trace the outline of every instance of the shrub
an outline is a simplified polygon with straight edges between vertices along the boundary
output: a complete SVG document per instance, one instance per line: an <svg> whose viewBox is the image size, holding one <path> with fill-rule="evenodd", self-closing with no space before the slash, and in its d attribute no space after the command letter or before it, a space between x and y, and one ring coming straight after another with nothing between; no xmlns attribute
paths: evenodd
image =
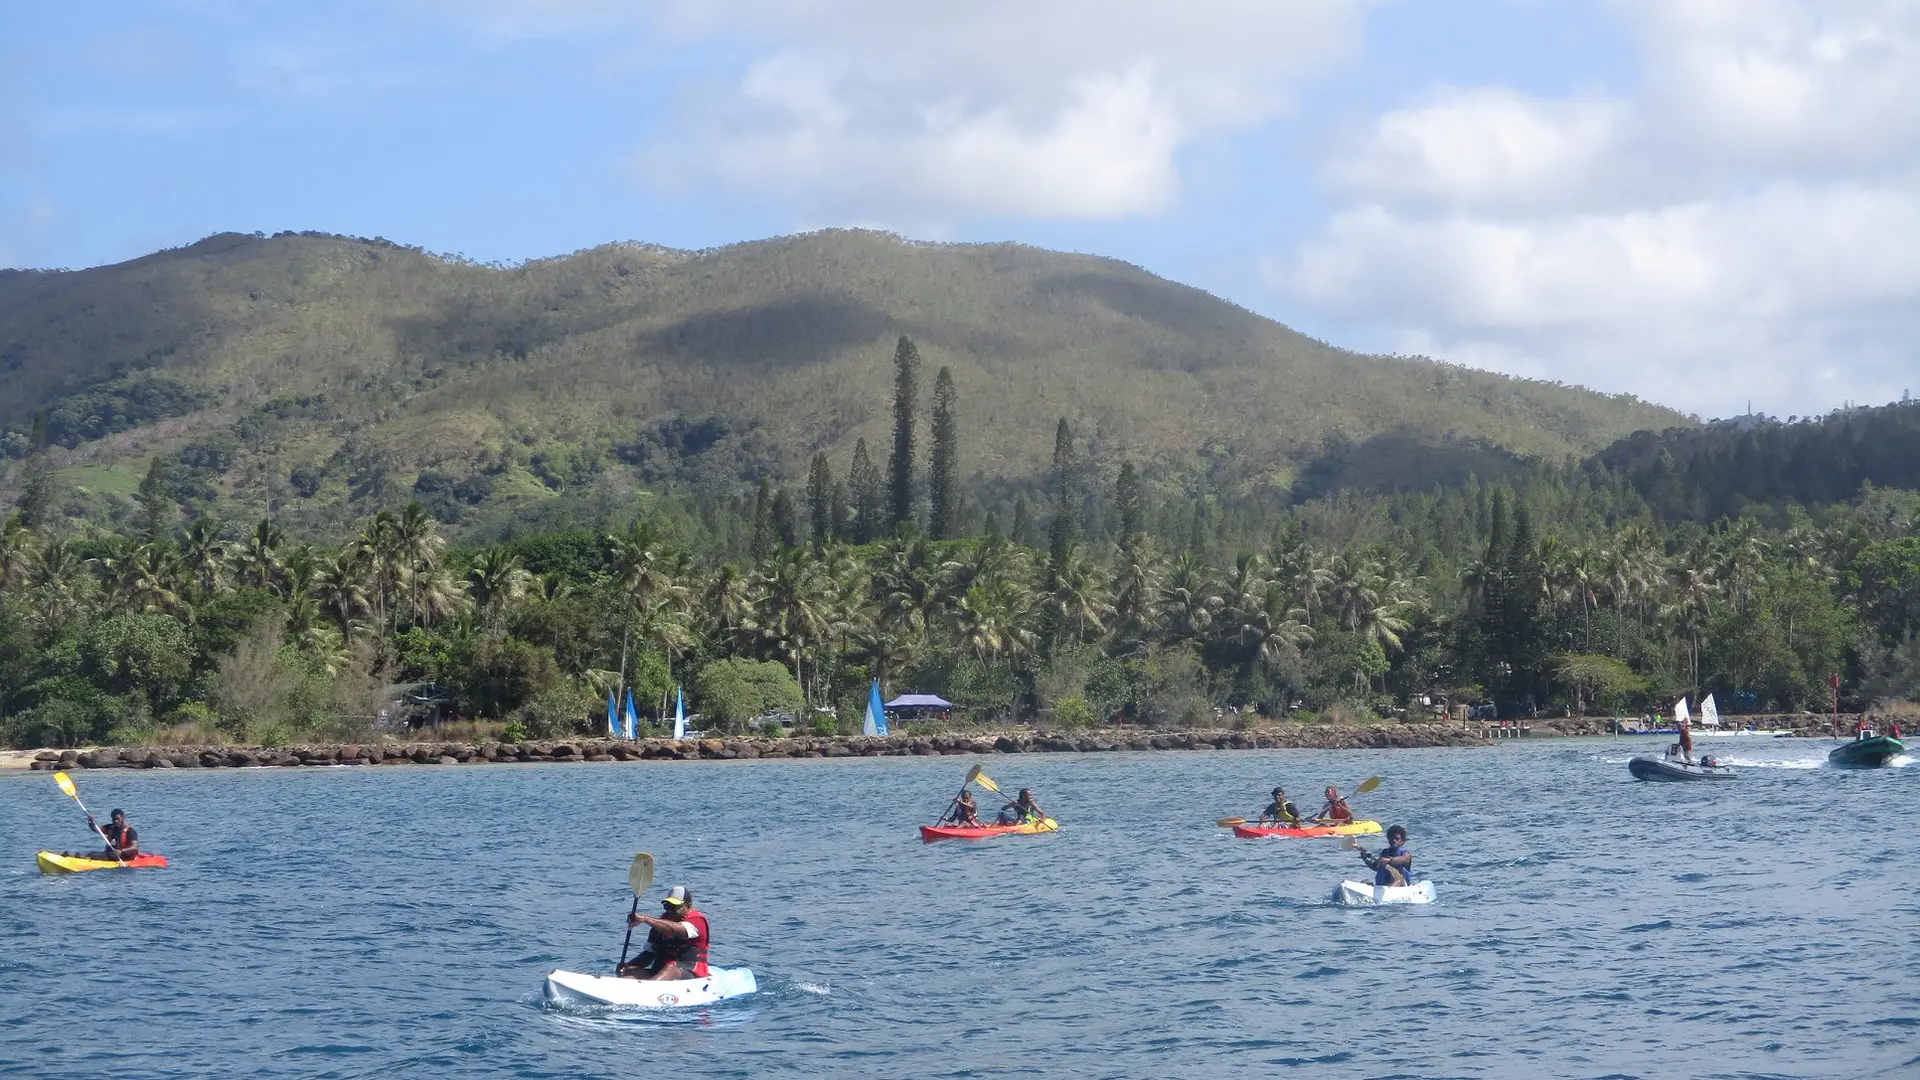
<svg viewBox="0 0 1920 1080"><path fill-rule="evenodd" d="M732 658L708 664L695 680L695 690L702 713L729 731L739 730L748 720L773 712L798 712L805 706L801 689L789 671L777 662Z"/></svg>
<svg viewBox="0 0 1920 1080"><path fill-rule="evenodd" d="M515 712L509 728L518 727L521 736L504 741L521 742L528 738L545 739L594 730L595 723L604 717L604 703L589 689L576 680L566 680L534 697Z"/></svg>
<svg viewBox="0 0 1920 1080"><path fill-rule="evenodd" d="M1050 711L1051 722L1059 727L1071 729L1090 727L1093 723L1095 718L1091 708L1082 696L1067 696L1055 701Z"/></svg>
<svg viewBox="0 0 1920 1080"><path fill-rule="evenodd" d="M522 721L516 719L508 722L501 732L500 736L501 742L514 743L520 743L530 740L529 729Z"/></svg>

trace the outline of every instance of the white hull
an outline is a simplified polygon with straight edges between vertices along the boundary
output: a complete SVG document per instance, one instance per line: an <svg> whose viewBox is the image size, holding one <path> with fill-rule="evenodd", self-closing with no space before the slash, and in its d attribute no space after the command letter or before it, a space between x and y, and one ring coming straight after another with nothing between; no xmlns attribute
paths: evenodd
<svg viewBox="0 0 1920 1080"><path fill-rule="evenodd" d="M1376 886L1370 883L1346 880L1341 882L1334 894L1334 901L1347 906L1371 906L1401 904L1426 904L1434 902L1436 893L1431 881L1422 880L1408 886Z"/></svg>
<svg viewBox="0 0 1920 1080"><path fill-rule="evenodd" d="M653 1009L696 1007L710 1005L722 1000L754 993L758 987L750 968L712 968L708 977L701 979L662 981L646 981L554 970L546 977L545 994L547 1000L559 1003Z"/></svg>

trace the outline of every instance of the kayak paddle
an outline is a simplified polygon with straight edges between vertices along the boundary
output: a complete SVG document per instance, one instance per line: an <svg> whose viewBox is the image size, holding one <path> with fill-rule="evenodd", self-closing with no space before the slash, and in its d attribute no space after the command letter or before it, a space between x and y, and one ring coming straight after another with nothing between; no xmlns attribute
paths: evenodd
<svg viewBox="0 0 1920 1080"><path fill-rule="evenodd" d="M616 969L616 975L625 965L631 941L632 929L631 916L636 914L641 896L652 882L654 874L653 858L648 852L637 853L631 864L628 875L628 883L634 893L634 897L620 961Z"/></svg>
<svg viewBox="0 0 1920 1080"><path fill-rule="evenodd" d="M1243 825L1247 824L1247 819L1239 817L1224 817L1216 820L1216 825L1222 827L1230 827Z"/></svg>
<svg viewBox="0 0 1920 1080"><path fill-rule="evenodd" d="M107 850L112 851L117 862L124 868L125 862L119 853L118 847L109 841L103 831L96 823L80 798L72 781L64 771L56 771L53 776L59 788L76 802L86 816L90 826L102 840L103 845Z"/></svg>
<svg viewBox="0 0 1920 1080"><path fill-rule="evenodd" d="M1353 791L1353 795L1365 794L1377 788L1381 782L1381 778L1376 775L1361 782ZM1247 819L1239 817L1224 817L1216 820L1216 825L1220 827L1230 827L1244 825L1248 823Z"/></svg>

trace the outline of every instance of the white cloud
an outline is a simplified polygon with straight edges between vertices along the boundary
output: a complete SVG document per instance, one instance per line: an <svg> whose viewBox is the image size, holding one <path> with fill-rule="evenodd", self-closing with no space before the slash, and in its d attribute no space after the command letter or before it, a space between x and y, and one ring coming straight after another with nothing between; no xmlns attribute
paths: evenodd
<svg viewBox="0 0 1920 1080"><path fill-rule="evenodd" d="M1664 0L1628 8L1646 39L1647 78L1639 93L1615 99L1537 101L1502 88L1440 91L1431 100L1383 115L1327 165L1327 183L1351 202L1268 273L1279 289L1332 318L1399 347L1503 370L1631 392L1706 413L1735 412L1748 401L1780 413L1821 411L1847 400L1891 399L1920 377L1920 68L1920 8L1906 4Z"/></svg>
<svg viewBox="0 0 1920 1080"><path fill-rule="evenodd" d="M812 214L933 218L983 214L1102 218L1148 213L1167 206L1179 190L1178 152L1198 140L1253 128L1287 110L1295 86L1353 49L1360 17L1355 0L1194 0L1177 6L1145 0L1065 0L1044 4L984 0L962 5L906 5L878 0L716 0L667 6L654 22L655 31L681 44L745 41L755 57L736 77L684 86L676 124L639 154L642 175L666 187L717 187Z"/></svg>

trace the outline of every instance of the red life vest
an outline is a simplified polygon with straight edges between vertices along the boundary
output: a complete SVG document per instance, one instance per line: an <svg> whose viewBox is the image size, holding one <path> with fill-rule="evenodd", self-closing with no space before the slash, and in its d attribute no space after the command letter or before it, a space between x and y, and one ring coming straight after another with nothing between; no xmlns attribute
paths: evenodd
<svg viewBox="0 0 1920 1080"><path fill-rule="evenodd" d="M691 942L695 948L695 960L692 978L705 978L710 974L708 960L710 943L708 918L701 912L690 908L682 917L682 921L688 922L698 930L698 937Z"/></svg>

